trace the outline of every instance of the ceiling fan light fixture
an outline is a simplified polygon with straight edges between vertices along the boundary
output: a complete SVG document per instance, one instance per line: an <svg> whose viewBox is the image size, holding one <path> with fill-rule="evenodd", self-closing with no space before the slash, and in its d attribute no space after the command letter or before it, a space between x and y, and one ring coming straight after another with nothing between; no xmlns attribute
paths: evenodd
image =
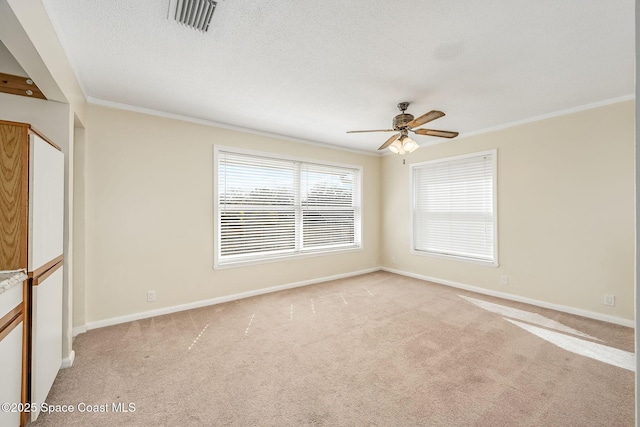
<svg viewBox="0 0 640 427"><path fill-rule="evenodd" d="M413 140L407 136L407 137L402 138L402 144L403 148L407 153L411 153L417 149L419 147L417 143Z"/></svg>
<svg viewBox="0 0 640 427"><path fill-rule="evenodd" d="M388 147L391 152L395 154L405 154L405 150L400 140L396 140Z"/></svg>

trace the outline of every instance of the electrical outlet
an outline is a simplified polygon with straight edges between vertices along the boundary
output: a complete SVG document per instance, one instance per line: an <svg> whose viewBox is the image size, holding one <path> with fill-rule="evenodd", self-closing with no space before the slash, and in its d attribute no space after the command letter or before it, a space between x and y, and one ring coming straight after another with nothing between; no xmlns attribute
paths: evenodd
<svg viewBox="0 0 640 427"><path fill-rule="evenodd" d="M396 260L395 256L392 256L391 259L392 264L396 264Z"/></svg>
<svg viewBox="0 0 640 427"><path fill-rule="evenodd" d="M615 304L615 296L610 294L604 294L604 305L614 306Z"/></svg>
<svg viewBox="0 0 640 427"><path fill-rule="evenodd" d="M147 293L147 302L154 302L156 299L156 294L155 290L149 290Z"/></svg>
<svg viewBox="0 0 640 427"><path fill-rule="evenodd" d="M502 275L501 278L501 284L504 285L508 285L509 283L509 276L507 275Z"/></svg>

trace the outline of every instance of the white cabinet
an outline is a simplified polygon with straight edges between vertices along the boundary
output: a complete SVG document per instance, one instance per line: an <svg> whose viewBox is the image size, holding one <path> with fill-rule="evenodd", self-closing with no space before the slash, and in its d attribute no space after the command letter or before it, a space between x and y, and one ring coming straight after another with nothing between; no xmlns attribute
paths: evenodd
<svg viewBox="0 0 640 427"><path fill-rule="evenodd" d="M17 355L5 357L22 357L24 368L15 372L22 372L22 401L43 404L62 363L62 320L64 208L64 155L58 146L27 124L0 120L0 175L2 179L0 187L0 217L0 270L27 270L29 282L25 292L25 301L22 327L26 330L25 336L30 337ZM10 370L0 365L0 390L5 391L4 377ZM34 421L39 413L24 413L20 422ZM3 344L3 351L13 347L13 340ZM1 420L0 426L10 425Z"/></svg>
<svg viewBox="0 0 640 427"><path fill-rule="evenodd" d="M20 425L21 415L19 411L22 400L22 391L24 359L24 345L25 341L24 330L24 310L23 297L26 284L27 275L23 273L0 272L0 279L0 403L9 403L9 408L3 408L0 412L0 426L7 427L16 427Z"/></svg>
<svg viewBox="0 0 640 427"><path fill-rule="evenodd" d="M0 363L2 367L2 385L0 388L0 403L5 403L15 404L15 411L0 410L0 426L12 427L16 427L20 425L20 413L18 411L21 400L22 362L23 322L19 322L0 342Z"/></svg>
<svg viewBox="0 0 640 427"><path fill-rule="evenodd" d="M35 403L36 410L44 402L54 381L62 362L62 298L63 276L62 260L63 248L64 182L64 156L62 152L34 133L29 135L29 196L28 269L32 274L31 287L31 403ZM36 421L39 411L32 411L30 421Z"/></svg>
<svg viewBox="0 0 640 427"><path fill-rule="evenodd" d="M35 271L63 254L64 180L64 154L36 134L29 134L29 238L28 271Z"/></svg>
<svg viewBox="0 0 640 427"><path fill-rule="evenodd" d="M62 314L62 300L63 268L59 267L50 275L43 274L39 280L34 280L32 288L32 319L31 328L32 338L31 343L32 347L31 374L31 402L37 404L38 409L42 403L44 403L61 365L62 359L62 338L61 334ZM34 421L38 416L39 412L32 412L30 420Z"/></svg>

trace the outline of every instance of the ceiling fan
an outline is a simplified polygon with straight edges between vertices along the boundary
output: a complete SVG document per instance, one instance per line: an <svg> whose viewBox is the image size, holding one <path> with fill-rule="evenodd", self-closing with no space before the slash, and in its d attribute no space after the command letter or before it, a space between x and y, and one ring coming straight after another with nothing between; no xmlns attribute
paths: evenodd
<svg viewBox="0 0 640 427"><path fill-rule="evenodd" d="M413 132L417 134L447 138L453 138L457 136L458 132L429 129L414 129L436 119L443 117L445 113L435 110L431 111L416 118L412 114L404 113L410 104L409 102L400 102L397 106L401 113L393 118L393 129L369 130L363 130L349 131L346 133L383 132L398 132L381 145L378 150L382 150L387 148L394 153L399 154L405 154L405 152L413 152L420 146L407 135L409 131Z"/></svg>

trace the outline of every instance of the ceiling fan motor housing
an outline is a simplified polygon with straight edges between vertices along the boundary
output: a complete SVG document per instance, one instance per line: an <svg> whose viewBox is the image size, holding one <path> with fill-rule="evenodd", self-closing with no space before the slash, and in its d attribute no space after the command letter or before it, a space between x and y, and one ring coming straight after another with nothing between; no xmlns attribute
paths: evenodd
<svg viewBox="0 0 640 427"><path fill-rule="evenodd" d="M399 130L407 127L408 123L412 121L414 118L414 116L405 112L394 117L393 122L393 127L395 130Z"/></svg>

